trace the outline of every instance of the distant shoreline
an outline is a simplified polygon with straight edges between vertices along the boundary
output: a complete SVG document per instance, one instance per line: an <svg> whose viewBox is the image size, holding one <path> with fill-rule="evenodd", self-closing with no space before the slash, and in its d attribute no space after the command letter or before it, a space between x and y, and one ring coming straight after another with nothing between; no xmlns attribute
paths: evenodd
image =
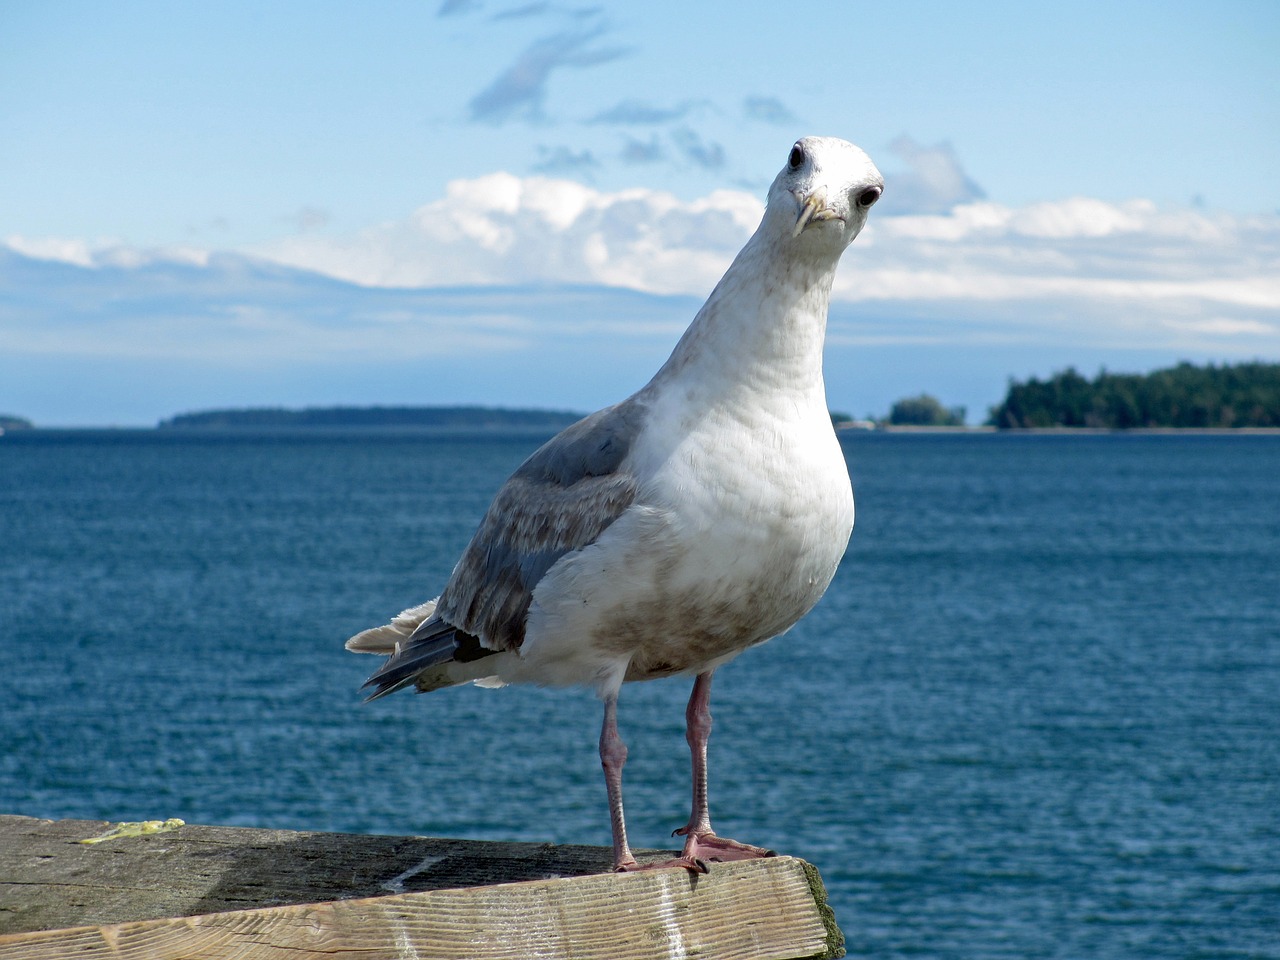
<svg viewBox="0 0 1280 960"><path fill-rule="evenodd" d="M216 409L179 414L162 421L157 425L160 430L293 428L367 429L426 428L491 429L534 428L560 429L582 418L582 414L570 411L468 405L464 406L339 406L296 409L282 408L240 408Z"/></svg>
<svg viewBox="0 0 1280 960"><path fill-rule="evenodd" d="M873 429L843 428L839 433L932 434L999 434L1003 436L1037 435L1086 436L1100 436L1109 434L1170 435L1238 436L1246 434L1280 435L1280 426L1011 426L1005 429L998 426L910 426L902 424L887 424Z"/></svg>
<svg viewBox="0 0 1280 960"><path fill-rule="evenodd" d="M1172 427L1113 428L1097 427L1031 427L1001 428L989 425L967 426L941 426L880 424L870 427L840 424L836 431L842 435L897 433L902 434L989 435L1051 435L1074 436L1123 435L1280 435L1280 427L1248 427L1226 428Z"/></svg>
<svg viewBox="0 0 1280 960"><path fill-rule="evenodd" d="M345 436L358 435L381 436L468 437L511 435L549 436L559 431L564 425L513 422L482 425L280 425L192 426L182 427L90 425L35 426L9 430L0 429L0 442L21 437L81 434L133 434L177 439L199 437L252 437ZM837 425L836 432L839 437L895 435L902 436L1044 436L1079 437L1116 436L1280 436L1280 427L1206 428L1090 428L1082 427L1000 428L989 426L951 426L879 425L869 428Z"/></svg>
<svg viewBox="0 0 1280 960"><path fill-rule="evenodd" d="M260 425L165 428L141 425L74 425L38 426L5 432L0 429L0 442L24 436L45 436L78 434L111 435L133 435L178 441L193 438L279 437L368 436L472 437L521 435L550 436L564 428L551 425L513 423L479 426L453 425L339 425L306 426L296 425Z"/></svg>
<svg viewBox="0 0 1280 960"><path fill-rule="evenodd" d="M152 426L88 425L41 426L21 418L7 417L0 427L0 437L34 433L129 432L175 436L194 435L310 435L363 433L387 435L400 434L455 436L508 433L553 434L580 420L583 415L574 411L473 406L375 407L359 407L214 409L174 415ZM975 435L1046 435L1069 436L1128 435L1229 436L1280 435L1280 427L1131 427L947 425L897 424L882 421L845 419L841 414L832 415L838 435L879 434L968 436Z"/></svg>

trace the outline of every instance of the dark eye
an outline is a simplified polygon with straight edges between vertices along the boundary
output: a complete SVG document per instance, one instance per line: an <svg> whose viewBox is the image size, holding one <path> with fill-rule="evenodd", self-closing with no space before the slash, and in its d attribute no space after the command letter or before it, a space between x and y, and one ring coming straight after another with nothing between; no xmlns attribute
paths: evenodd
<svg viewBox="0 0 1280 960"><path fill-rule="evenodd" d="M881 194L881 189L877 187L870 187L861 192L858 196L857 201L860 206L864 208L868 208L878 200Z"/></svg>
<svg viewBox="0 0 1280 960"><path fill-rule="evenodd" d="M806 155L802 146L797 142L792 148L790 153L788 162L791 169L797 169L804 163Z"/></svg>

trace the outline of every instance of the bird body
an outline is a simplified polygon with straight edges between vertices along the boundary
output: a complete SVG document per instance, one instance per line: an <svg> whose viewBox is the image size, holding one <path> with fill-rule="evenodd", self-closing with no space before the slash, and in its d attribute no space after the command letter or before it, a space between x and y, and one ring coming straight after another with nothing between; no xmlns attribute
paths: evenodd
<svg viewBox="0 0 1280 960"><path fill-rule="evenodd" d="M695 770L695 801L680 867L705 868L698 846L727 858L766 852L713 837L705 811L705 752L710 674L742 651L786 631L819 600L834 574L853 528L854 506L848 475L826 404L821 364L829 295L840 254L861 228L884 183L865 153L839 139L807 138L797 142L771 190L764 218L658 373L638 393L571 426L535 452L498 493L437 601L404 612L390 624L352 637L348 649L391 655L369 681L377 697L411 684L423 691L462 682L593 686L607 705L601 750L610 796L616 867L634 870L622 823L621 768L626 756L613 719L621 683L689 673L698 677L688 715Z"/></svg>

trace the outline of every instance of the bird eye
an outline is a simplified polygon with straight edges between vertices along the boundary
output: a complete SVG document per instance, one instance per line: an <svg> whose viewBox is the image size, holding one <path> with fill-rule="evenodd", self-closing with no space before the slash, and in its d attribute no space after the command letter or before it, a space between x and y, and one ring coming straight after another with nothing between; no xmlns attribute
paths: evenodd
<svg viewBox="0 0 1280 960"><path fill-rule="evenodd" d="M789 167L794 170L798 168L805 162L805 152L803 147L797 142L792 148L788 159Z"/></svg>
<svg viewBox="0 0 1280 960"><path fill-rule="evenodd" d="M858 204L864 208L868 208L878 200L881 194L881 189L877 187L870 187L860 193L857 199Z"/></svg>

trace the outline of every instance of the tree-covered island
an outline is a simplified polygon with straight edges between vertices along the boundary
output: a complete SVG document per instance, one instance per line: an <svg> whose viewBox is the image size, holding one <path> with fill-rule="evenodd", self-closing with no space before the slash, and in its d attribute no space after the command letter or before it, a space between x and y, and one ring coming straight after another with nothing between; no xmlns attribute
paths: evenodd
<svg viewBox="0 0 1280 960"><path fill-rule="evenodd" d="M1102 371L1091 381L1071 367L1042 381L1034 377L1023 383L1011 380L1004 401L991 409L988 423L1003 429L1075 427L1107 429L1280 427L1280 364L1257 361L1237 364L1198 366L1185 362L1147 374L1114 374Z"/></svg>
<svg viewBox="0 0 1280 960"><path fill-rule="evenodd" d="M887 419L887 424L893 426L938 427L961 427L965 425L966 408L962 406L946 407L935 397L925 392L917 396L900 399L893 404Z"/></svg>

